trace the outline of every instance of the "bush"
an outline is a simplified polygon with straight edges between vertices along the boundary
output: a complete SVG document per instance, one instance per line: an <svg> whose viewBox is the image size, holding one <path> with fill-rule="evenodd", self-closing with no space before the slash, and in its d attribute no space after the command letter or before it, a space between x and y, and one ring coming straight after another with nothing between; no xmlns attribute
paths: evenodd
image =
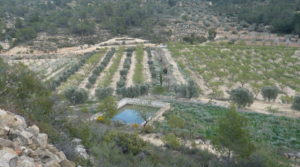
<svg viewBox="0 0 300 167"><path fill-rule="evenodd" d="M113 89L109 87L105 87L107 88L97 88L95 94L96 97L100 100L101 100L107 97L112 96L113 92Z"/></svg>
<svg viewBox="0 0 300 167"><path fill-rule="evenodd" d="M88 100L88 94L86 90L79 88L81 89L75 88L69 88L65 90L64 95L72 104L79 104L83 103Z"/></svg>
<svg viewBox="0 0 300 167"><path fill-rule="evenodd" d="M270 101L272 100L275 101L278 95L279 91L279 89L275 86L266 86L262 88L261 93L264 99Z"/></svg>
<svg viewBox="0 0 300 167"><path fill-rule="evenodd" d="M166 92L167 91L165 87L161 86L155 86L152 91L153 94L162 94Z"/></svg>
<svg viewBox="0 0 300 167"><path fill-rule="evenodd" d="M118 147L121 151L122 152L126 154L131 154L136 155L143 151L145 151L144 150L146 146L146 142L145 142L136 135L132 134L125 133L121 132L111 131L104 136L104 141L107 142L115 142Z"/></svg>
<svg viewBox="0 0 300 167"><path fill-rule="evenodd" d="M175 89L175 93L176 91L177 96L185 98L190 98L197 97L199 96L199 92L198 88L196 84L193 80L189 80L187 85L183 85L177 86Z"/></svg>
<svg viewBox="0 0 300 167"><path fill-rule="evenodd" d="M296 110L299 110L300 112L300 95L298 95L294 97L294 101L292 105L292 108Z"/></svg>
<svg viewBox="0 0 300 167"><path fill-rule="evenodd" d="M236 88L238 89L234 89L230 91L230 98L233 102L237 104L239 108L242 107L250 106L253 103L254 99L253 95L248 89L244 88Z"/></svg>
<svg viewBox="0 0 300 167"><path fill-rule="evenodd" d="M117 89L117 93L118 95L122 95L123 97L127 97L131 98L136 97L143 95L147 95L149 92L149 85L145 84L140 84L142 85L137 85L126 88L126 87L119 88Z"/></svg>
<svg viewBox="0 0 300 167"><path fill-rule="evenodd" d="M176 149L180 148L181 144L180 146L180 141L178 139L174 134L170 133L171 134L167 134L164 138L164 140L166 144L166 146L171 148Z"/></svg>

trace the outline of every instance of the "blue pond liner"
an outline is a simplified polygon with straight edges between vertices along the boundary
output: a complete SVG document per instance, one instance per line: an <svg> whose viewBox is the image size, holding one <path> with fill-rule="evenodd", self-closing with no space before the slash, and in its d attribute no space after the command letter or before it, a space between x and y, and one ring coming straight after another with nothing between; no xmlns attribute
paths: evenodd
<svg viewBox="0 0 300 167"><path fill-rule="evenodd" d="M126 109L124 110L118 114L113 117L112 120L116 121L120 121L127 124L143 124L145 120L143 119L137 111L130 109Z"/></svg>

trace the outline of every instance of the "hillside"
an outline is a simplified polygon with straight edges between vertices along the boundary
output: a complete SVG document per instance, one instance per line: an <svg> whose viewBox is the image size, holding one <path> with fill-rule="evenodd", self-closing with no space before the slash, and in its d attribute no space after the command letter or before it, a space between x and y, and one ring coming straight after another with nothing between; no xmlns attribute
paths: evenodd
<svg viewBox="0 0 300 167"><path fill-rule="evenodd" d="M1 0L0 5L0 105L0 166L15 167L57 166L68 167L200 167L298 167L300 163L300 48L298 13L299 0L290 0L286 2L282 0L227 0L94 0Z"/></svg>
<svg viewBox="0 0 300 167"><path fill-rule="evenodd" d="M119 0L110 1L102 0L94 0L84 3L79 0L47 1L42 1L27 0L23 1L17 0L4 0L0 2L0 45L5 49L20 45L30 46L31 50L54 51L61 47L74 46L82 44L96 44L107 40L117 35L126 35L145 39L155 42L165 42L171 40L182 40L186 37L193 35L207 38L208 29L217 29L218 38L229 40L247 39L256 42L286 43L299 44L299 38L291 34L299 34L298 26L299 20L297 12L299 1L295 0L283 5L279 2L266 2L269 8L263 8L263 3L261 4L256 1L248 1L244 3L229 1L225 3L222 1L189 0L185 1L179 0L158 1L150 0L125 0L127 1ZM282 37L269 32L288 34L288 36ZM255 5L260 5L262 9L256 10L263 13L256 12ZM290 25L285 27L288 29L283 29L281 25ZM281 9L277 9L276 6L281 6ZM270 13L263 11L274 11Z"/></svg>

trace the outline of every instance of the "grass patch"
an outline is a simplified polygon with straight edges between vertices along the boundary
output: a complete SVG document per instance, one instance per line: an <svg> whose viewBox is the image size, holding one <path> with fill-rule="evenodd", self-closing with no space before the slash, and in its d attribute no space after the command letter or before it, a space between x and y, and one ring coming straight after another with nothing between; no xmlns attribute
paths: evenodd
<svg viewBox="0 0 300 167"><path fill-rule="evenodd" d="M140 45L136 48L136 62L135 69L133 77L133 82L136 84L140 84L144 82L143 64L144 52L143 47L144 46Z"/></svg>

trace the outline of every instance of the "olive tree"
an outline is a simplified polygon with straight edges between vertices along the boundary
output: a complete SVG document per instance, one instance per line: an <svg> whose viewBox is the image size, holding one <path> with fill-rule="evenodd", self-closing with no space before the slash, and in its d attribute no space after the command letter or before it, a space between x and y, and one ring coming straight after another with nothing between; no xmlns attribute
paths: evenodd
<svg viewBox="0 0 300 167"><path fill-rule="evenodd" d="M112 96L113 93L113 89L109 87L104 87L106 88L97 88L95 93L96 97L100 100L110 96Z"/></svg>
<svg viewBox="0 0 300 167"><path fill-rule="evenodd" d="M88 94L86 90L81 88L77 89L79 88L77 88L72 87L67 89L64 92L64 96L73 104L79 104L83 103L88 100Z"/></svg>
<svg viewBox="0 0 300 167"><path fill-rule="evenodd" d="M237 88L235 89L234 89L229 92L230 94L230 98L233 102L237 104L239 108L249 106L252 104L253 104L254 100L253 94L247 89L245 88Z"/></svg>
<svg viewBox="0 0 300 167"><path fill-rule="evenodd" d="M299 110L300 112L300 95L298 95L294 97L294 101L292 105L292 108L296 110Z"/></svg>
<svg viewBox="0 0 300 167"><path fill-rule="evenodd" d="M279 91L279 89L275 86L265 86L261 89L261 93L264 99L270 101L272 100L275 101L278 95Z"/></svg>

